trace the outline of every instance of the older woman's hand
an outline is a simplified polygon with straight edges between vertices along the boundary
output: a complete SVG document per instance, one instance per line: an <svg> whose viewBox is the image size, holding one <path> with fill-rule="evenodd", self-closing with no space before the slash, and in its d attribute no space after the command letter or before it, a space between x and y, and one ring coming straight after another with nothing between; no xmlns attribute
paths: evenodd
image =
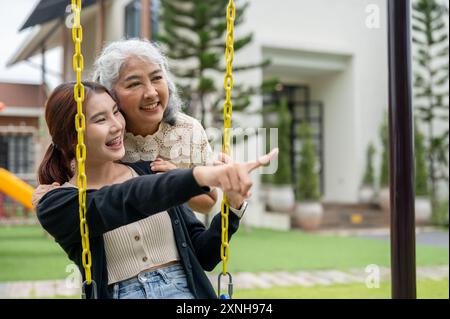
<svg viewBox="0 0 450 319"><path fill-rule="evenodd" d="M149 165L152 171L161 173L169 171L177 168L177 166L169 161L167 161L159 157Z"/></svg>
<svg viewBox="0 0 450 319"><path fill-rule="evenodd" d="M34 208L36 208L41 198L48 192L56 188L60 187L60 184L56 182L55 182L50 185L46 184L38 185L38 186L34 191L32 195L32 204Z"/></svg>

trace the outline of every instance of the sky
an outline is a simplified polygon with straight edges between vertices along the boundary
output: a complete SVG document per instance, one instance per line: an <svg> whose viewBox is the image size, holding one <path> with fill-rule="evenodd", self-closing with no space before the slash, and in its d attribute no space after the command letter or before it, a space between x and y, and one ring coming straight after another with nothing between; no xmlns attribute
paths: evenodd
<svg viewBox="0 0 450 319"><path fill-rule="evenodd" d="M26 29L19 33L19 29L24 23L39 0L14 0L12 1L0 0L0 38L2 43L0 45L0 81L4 82L27 83L37 84L41 82L41 74L39 66L32 66L26 62L22 62L8 68L6 66L7 62L14 54L33 29L33 28ZM60 72L60 53L61 49L55 49L46 53L47 68L53 71ZM50 87L55 86L59 80L55 75L47 74L47 80ZM41 57L39 55L30 60L34 63L40 65L41 63Z"/></svg>

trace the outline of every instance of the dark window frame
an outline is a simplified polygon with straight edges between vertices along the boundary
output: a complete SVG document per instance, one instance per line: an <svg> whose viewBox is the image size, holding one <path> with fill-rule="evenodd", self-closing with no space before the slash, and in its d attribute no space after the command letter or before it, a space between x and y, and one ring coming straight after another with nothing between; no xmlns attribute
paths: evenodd
<svg viewBox="0 0 450 319"><path fill-rule="evenodd" d="M140 0L131 0L125 7L125 19L124 28L125 26L124 34L125 38L140 38L141 18L141 11L142 9ZM159 32L159 20L160 0L151 0L150 14L152 35L152 39L156 39Z"/></svg>
<svg viewBox="0 0 450 319"><path fill-rule="evenodd" d="M300 85L282 84L279 90L265 96L263 100L263 106L270 106L274 104L279 104L282 99L286 99L288 108L292 119L290 131L291 151L291 156L292 185L296 192L297 168L297 163L300 155L300 151L296 145L298 140L297 127L304 121L310 124L313 130L313 142L316 147L316 154L319 166L319 189L322 196L325 192L325 185L324 176L325 172L324 163L324 106L322 101L311 100L310 86L304 85ZM315 132L314 127L318 128L318 132Z"/></svg>
<svg viewBox="0 0 450 319"><path fill-rule="evenodd" d="M35 166L34 165L34 135L31 133L28 134L22 133L16 134L0 134L0 167L4 168L16 175L22 175L33 174Z"/></svg>

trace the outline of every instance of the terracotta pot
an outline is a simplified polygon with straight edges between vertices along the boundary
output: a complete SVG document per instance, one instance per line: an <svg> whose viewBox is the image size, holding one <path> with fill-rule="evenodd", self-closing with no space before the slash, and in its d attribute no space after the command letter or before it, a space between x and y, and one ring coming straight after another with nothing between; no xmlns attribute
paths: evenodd
<svg viewBox="0 0 450 319"><path fill-rule="evenodd" d="M297 202L296 207L293 218L293 225L309 231L317 229L320 225L323 217L323 208L321 202Z"/></svg>
<svg viewBox="0 0 450 319"><path fill-rule="evenodd" d="M375 196L375 190L373 187L367 186L362 186L359 191L358 198L359 196L359 202L362 203L373 203Z"/></svg>
<svg viewBox="0 0 450 319"><path fill-rule="evenodd" d="M416 223L421 224L426 224L431 221L430 220L432 215L432 209L430 200L426 197L416 197L415 200L415 219Z"/></svg>
<svg viewBox="0 0 450 319"><path fill-rule="evenodd" d="M271 186L266 188L267 200L267 204L272 211L281 212L290 212L294 209L295 201L293 190L291 185L269 185Z"/></svg>

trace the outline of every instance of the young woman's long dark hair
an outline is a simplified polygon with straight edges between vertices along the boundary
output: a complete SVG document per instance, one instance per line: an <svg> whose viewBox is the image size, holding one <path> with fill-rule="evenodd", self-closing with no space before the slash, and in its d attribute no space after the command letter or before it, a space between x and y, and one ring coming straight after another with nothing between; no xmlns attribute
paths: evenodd
<svg viewBox="0 0 450 319"><path fill-rule="evenodd" d="M61 185L71 179L73 174L70 168L70 161L75 158L77 139L77 133L75 127L75 116L77 112L77 106L73 96L75 83L63 83L54 89L47 101L45 107L45 117L46 121L52 141L48 148L38 169L38 180L40 184L50 184L57 181ZM106 93L113 97L108 90L102 85L92 82L82 82L85 89L85 99L83 107L83 111L85 114L85 106L93 93Z"/></svg>

